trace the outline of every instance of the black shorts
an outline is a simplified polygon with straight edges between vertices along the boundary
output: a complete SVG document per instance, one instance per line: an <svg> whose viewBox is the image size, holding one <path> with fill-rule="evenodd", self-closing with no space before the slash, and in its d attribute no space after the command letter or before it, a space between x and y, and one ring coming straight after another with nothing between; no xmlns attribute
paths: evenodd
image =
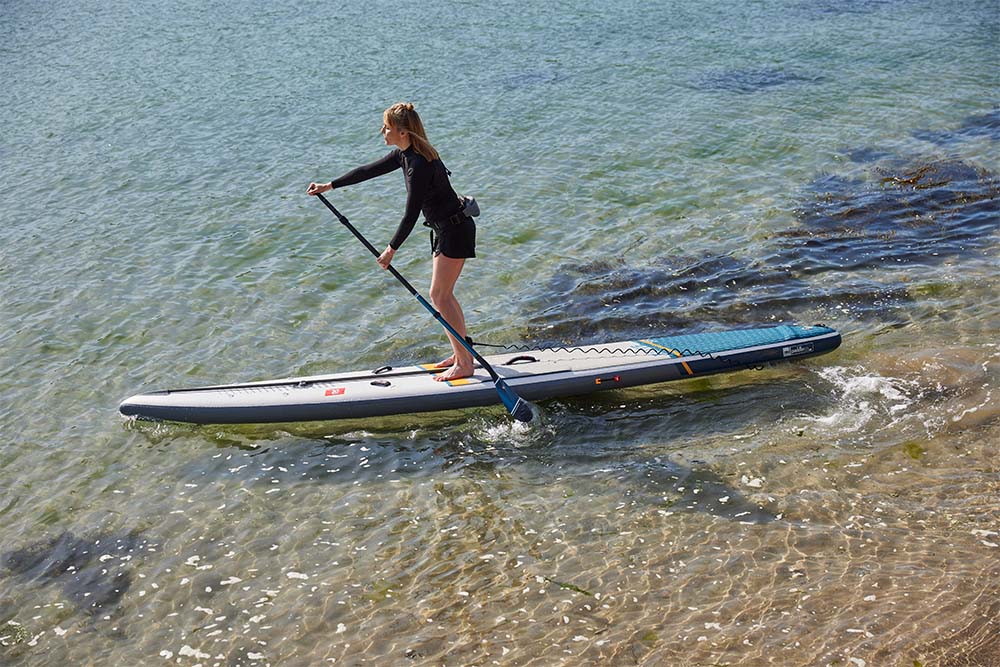
<svg viewBox="0 0 1000 667"><path fill-rule="evenodd" d="M471 218L467 218L465 222L456 225L452 224L447 225L440 231L432 229L430 236L432 252L435 256L441 254L447 257L457 259L475 257L476 228L475 223Z"/></svg>

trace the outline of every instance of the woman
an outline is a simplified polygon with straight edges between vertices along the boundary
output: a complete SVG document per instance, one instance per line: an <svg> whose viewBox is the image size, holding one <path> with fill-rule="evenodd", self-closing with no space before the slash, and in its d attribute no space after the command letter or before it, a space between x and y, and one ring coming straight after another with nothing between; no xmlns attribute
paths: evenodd
<svg viewBox="0 0 1000 667"><path fill-rule="evenodd" d="M383 158L355 169L328 183L310 183L307 194L315 195L384 175L401 168L404 174L407 193L405 212L394 235L377 260L384 269L388 268L395 254L411 232L420 213L424 214L426 224L432 228L431 239L433 258L430 298L434 306L460 335L467 336L463 310L452 292L467 258L475 257L475 222L462 213L462 204L449 182L447 171L437 152L429 142L419 116L411 103L397 103L384 111L381 131L386 144L397 147ZM452 355L435 366L446 370L434 378L440 381L453 380L471 376L474 369L472 354L449 333Z"/></svg>

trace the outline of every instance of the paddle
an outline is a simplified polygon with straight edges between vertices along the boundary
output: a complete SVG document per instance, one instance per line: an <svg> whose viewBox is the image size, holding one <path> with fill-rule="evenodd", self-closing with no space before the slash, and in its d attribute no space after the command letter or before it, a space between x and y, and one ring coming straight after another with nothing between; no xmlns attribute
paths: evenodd
<svg viewBox="0 0 1000 667"><path fill-rule="evenodd" d="M533 417L533 412L528 402L520 398L498 374L486 360L474 349L471 344L454 329L435 308L418 293L413 287L391 264L388 269L397 280L427 309L449 333L465 347L489 374L493 381L496 389L502 402L514 419L523 422L530 422ZM379 251L321 194L316 194L318 198L357 239L377 258L381 255Z"/></svg>

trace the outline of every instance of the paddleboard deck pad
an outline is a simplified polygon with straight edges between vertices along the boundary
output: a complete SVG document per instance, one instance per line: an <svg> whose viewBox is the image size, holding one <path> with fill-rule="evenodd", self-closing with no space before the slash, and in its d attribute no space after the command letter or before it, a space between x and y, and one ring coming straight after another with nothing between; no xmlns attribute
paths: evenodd
<svg viewBox="0 0 1000 667"><path fill-rule="evenodd" d="M235 423L272 423L361 418L467 408L500 403L499 397L489 373L478 367L472 377L447 382L434 380L440 369L426 365L382 368L365 371L146 393L131 397L119 404L121 414L142 419L208 424ZM836 330L823 326L783 325L772 327L658 337L590 346L549 348L485 356L486 360L520 397L532 401L677 380L756 367L819 355L838 348L842 337Z"/></svg>

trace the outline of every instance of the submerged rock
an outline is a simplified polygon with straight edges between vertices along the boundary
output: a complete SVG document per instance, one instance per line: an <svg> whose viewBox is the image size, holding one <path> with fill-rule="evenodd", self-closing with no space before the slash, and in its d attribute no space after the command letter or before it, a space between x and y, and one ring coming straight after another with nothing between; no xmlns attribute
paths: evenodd
<svg viewBox="0 0 1000 667"><path fill-rule="evenodd" d="M102 613L115 606L132 585L131 561L133 553L144 543L136 530L125 534L111 535L106 534L82 538L68 531L54 538L42 540L21 548L4 553L0 560L0 567L26 581L41 585L56 584L62 587L64 594L80 608L92 614Z"/></svg>

